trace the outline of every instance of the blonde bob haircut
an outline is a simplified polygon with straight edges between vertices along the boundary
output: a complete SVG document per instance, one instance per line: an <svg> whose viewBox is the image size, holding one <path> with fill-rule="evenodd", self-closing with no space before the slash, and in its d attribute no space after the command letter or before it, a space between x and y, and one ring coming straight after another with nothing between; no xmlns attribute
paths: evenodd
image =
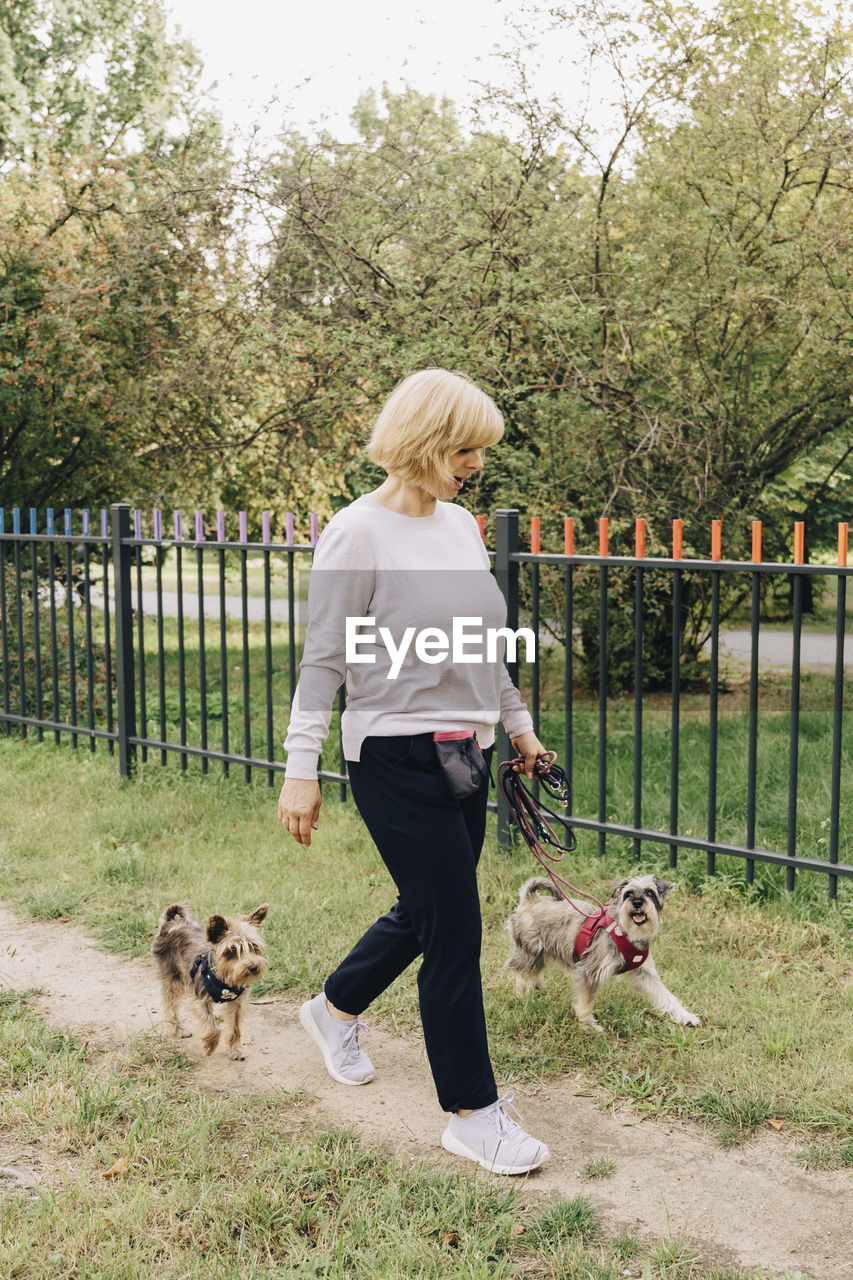
<svg viewBox="0 0 853 1280"><path fill-rule="evenodd" d="M453 481L449 458L459 450L484 448L496 444L504 434L503 418L493 400L466 376L438 368L429 368L406 377L388 396L377 419L367 449L370 459L388 473L434 494L447 488Z"/></svg>

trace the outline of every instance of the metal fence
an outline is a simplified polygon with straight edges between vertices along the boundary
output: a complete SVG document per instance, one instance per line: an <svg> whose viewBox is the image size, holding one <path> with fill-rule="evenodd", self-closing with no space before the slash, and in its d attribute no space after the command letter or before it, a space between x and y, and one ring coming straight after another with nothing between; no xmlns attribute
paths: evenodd
<svg viewBox="0 0 853 1280"><path fill-rule="evenodd" d="M843 768L853 749L845 703L846 549L846 525L837 566L803 565L801 541L793 564L765 564L754 542L752 562L722 561L718 524L712 532L712 560L682 559L679 522L675 522L672 558L646 558L640 520L633 557L610 555L606 522L600 522L598 555L576 554L573 522L566 521L563 553L541 553L537 519L531 522L531 550L521 549L518 511L501 511L496 517L494 571L508 604L508 627L530 626L542 641L533 664L510 672L525 685L537 731L562 732L561 754L575 800L565 822L597 834L601 852L609 839L626 844L638 860L645 843L668 847L670 865L676 867L680 848L705 854L708 875L716 872L718 856L742 860L749 881L758 862L786 868L786 887L793 888L797 869L824 873L833 897L840 877L853 877L846 819L853 813L853 795ZM319 525L311 516L307 542L296 543L292 516L287 518L286 542L272 543L266 513L260 542L249 542L245 513L238 516L238 537L229 541L221 511L210 528L196 511L188 538L178 511L167 537L158 511L145 537L141 514L120 503L91 519L64 511L61 531L48 511L42 533L31 509L26 530L16 509L9 530L0 508L0 721L6 734L67 737L74 747L104 742L126 778L138 762L175 760L183 770L194 758L202 771L240 767L247 782L259 771L271 787L283 769L280 746L297 677L297 654L302 632L301 567L309 569ZM826 856L798 847L804 584L807 578L831 577L836 589L836 622L830 705L825 707L825 815L818 824ZM790 677L788 683L785 838L769 849L757 838L761 811L759 642L761 589L769 577L789 582L792 604ZM745 579L750 638L745 716L742 802L722 804L718 784L721 758L721 590ZM696 767L683 742L683 617L685 588L702 580L707 598L707 666L702 697L704 834L682 821L680 794L686 766ZM666 580L669 634L667 813L648 820L646 679L649 575ZM596 580L597 681L592 700L577 693L578 583L585 583L587 615L591 574ZM610 695L611 641L617 621L625 633L625 580L631 581L632 699ZM335 761L321 760L320 776L346 797L348 779L340 745L338 713L331 738ZM616 736L609 715L615 705L631 723ZM498 804L499 843L511 840L506 814ZM615 754L624 748L631 761L629 785ZM498 751L507 754L510 746L499 729ZM617 579L621 594L617 615L612 592ZM720 839L735 824L742 838Z"/></svg>

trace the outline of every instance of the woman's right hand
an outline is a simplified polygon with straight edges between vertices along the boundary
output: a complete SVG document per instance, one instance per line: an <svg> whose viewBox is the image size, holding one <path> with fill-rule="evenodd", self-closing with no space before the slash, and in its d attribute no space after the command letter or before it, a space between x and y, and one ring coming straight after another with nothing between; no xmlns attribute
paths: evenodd
<svg viewBox="0 0 853 1280"><path fill-rule="evenodd" d="M278 804L278 818L294 838L307 848L311 843L311 831L317 829L321 798L320 786L316 780L306 780L295 778L285 779L280 794Z"/></svg>

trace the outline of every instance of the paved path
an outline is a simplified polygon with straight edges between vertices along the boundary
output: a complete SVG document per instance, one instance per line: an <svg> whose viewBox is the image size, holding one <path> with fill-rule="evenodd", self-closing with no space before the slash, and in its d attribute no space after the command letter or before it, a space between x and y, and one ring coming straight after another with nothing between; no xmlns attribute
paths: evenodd
<svg viewBox="0 0 853 1280"><path fill-rule="evenodd" d="M262 622L265 616L265 602L263 597L249 596L247 600L247 615L250 622ZM186 619L196 620L199 615L198 594L194 591L183 591L183 612ZM273 622L288 624L288 599L273 599L270 603L270 615ZM218 593L206 593L204 597L204 618L217 620L220 616L220 602ZM162 591L163 614L167 617L177 617L178 612L179 596L176 591ZM148 617L156 617L158 604L156 590L143 590L141 598L143 613ZM225 600L226 617L239 618L243 617L242 600L240 596L226 595ZM298 599L295 603L295 616L297 624L305 621L308 602ZM97 607L102 607L104 597L98 588L92 588L92 603ZM138 596L135 587L132 591L133 608L138 608Z"/></svg>
<svg viewBox="0 0 853 1280"><path fill-rule="evenodd" d="M801 639L801 668L827 673L834 671L836 658L836 639L834 633L803 631ZM793 658L793 636L790 631L759 631L759 669L766 670L776 668L786 670L791 670ZM751 658L751 634L749 630L732 629L720 633L720 654L740 665L748 665ZM853 668L853 635L846 635L844 649L844 666L848 669ZM710 641L705 647L705 652L710 653Z"/></svg>

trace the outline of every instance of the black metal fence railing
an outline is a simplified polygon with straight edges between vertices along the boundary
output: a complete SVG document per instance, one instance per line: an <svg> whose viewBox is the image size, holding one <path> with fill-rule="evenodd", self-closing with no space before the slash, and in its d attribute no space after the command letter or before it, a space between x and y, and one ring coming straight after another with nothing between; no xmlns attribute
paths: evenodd
<svg viewBox="0 0 853 1280"><path fill-rule="evenodd" d="M758 862L784 867L789 889L798 870L823 873L833 897L840 877L853 877L850 848L853 784L843 766L853 753L853 733L845 707L846 566L764 563L723 561L683 560L677 545L670 559L645 557L639 539L634 557L610 556L603 521L598 555L577 555L569 535L562 555L539 553L537 523L531 551L520 549L518 511L501 511L496 518L494 572L507 601L509 629L528 624L542 642L535 662L519 670L537 730L562 746L562 760L572 787L571 826L596 833L600 851L608 839L623 842L638 859L645 844L664 845L674 867L681 849L705 854L708 875L715 873L719 856L741 860L749 881ZM271 787L283 769L281 746L297 677L297 653L304 626L304 586L319 528L312 516L308 542L296 544L290 516L285 543L272 543L265 514L261 542L248 541L245 515L240 516L237 540L226 540L223 513L209 529L198 512L189 538L178 512L168 538L155 511L150 536L144 536L141 514L120 503L92 520L65 512L59 530L50 511L41 534L36 511L30 511L26 530L16 509L9 531L0 508L0 721L6 734L67 737L74 747L104 741L124 777L150 758L185 769L194 758L202 771L240 767L247 782L259 771ZM791 660L785 686L786 760L782 777L778 732L770 761L763 758L759 663L761 590L769 578L789 584L792 603ZM802 712L803 585L807 579L831 579L837 592L832 673L821 686L819 715ZM735 741L722 717L721 593L738 580L749 607L747 691ZM661 598L669 611L668 741L651 734L646 697L651 619L660 628ZM697 728L696 695L683 689L684 598L702 584L708 650ZM821 780L806 823L800 822L800 752L804 744L819 761ZM320 777L347 795L347 773L340 742L341 690L331 742L338 741L334 762L321 761ZM632 696L615 698L610 693L616 632L623 652L630 653ZM578 696L576 665L582 655L587 672L598 651L594 697ZM498 842L510 842L507 814L498 804ZM696 771L701 772L702 814L696 818ZM776 840L760 839L766 809ZM499 728L498 751L509 754L509 744ZM689 814L681 795L690 778Z"/></svg>

